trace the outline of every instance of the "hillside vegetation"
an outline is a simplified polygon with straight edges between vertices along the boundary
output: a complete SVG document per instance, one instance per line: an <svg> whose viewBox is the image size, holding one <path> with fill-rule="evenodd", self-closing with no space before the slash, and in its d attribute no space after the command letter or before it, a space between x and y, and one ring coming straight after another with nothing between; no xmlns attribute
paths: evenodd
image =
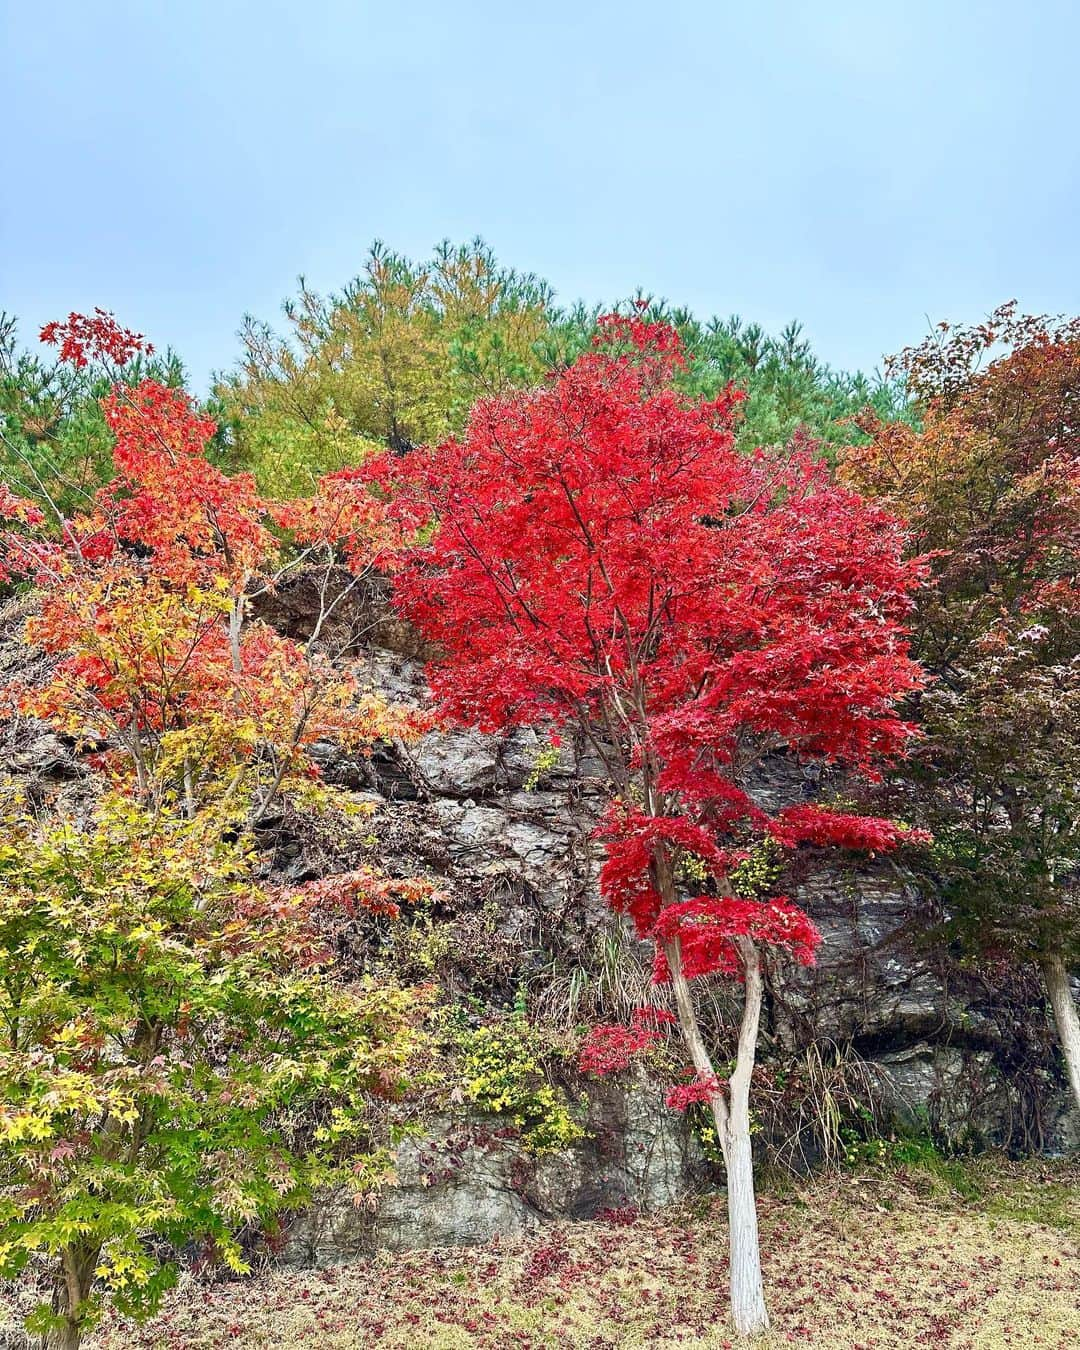
<svg viewBox="0 0 1080 1350"><path fill-rule="evenodd" d="M1080 319L1022 315L1009 303L973 326L942 325L869 378L830 370L793 327L773 336L738 318L703 320L645 295L601 311L559 304L542 280L500 266L479 241L415 264L377 244L358 278L328 297L302 286L278 330L249 318L237 363L202 401L187 391L182 363L101 309L47 323L38 355L0 326L0 1032L0 1270L47 1350L118 1344L329 1344L538 1345L723 1344L730 1335L824 1344L1063 1344L1075 1252L1074 1172L1011 1171L1008 1194L954 1163L991 1146L1013 1156L1069 1149L1080 1106L1080 453ZM556 1216L600 1217L478 1255L382 1256L349 1277L268 1273L239 1284L329 1204L357 1219L412 1205L423 1246L420 1190L433 1192L473 1240ZM848 1175L854 1167L915 1157L937 1168L971 1203L916 1181ZM642 1217L635 1210L690 1191L723 1185L726 1206ZM780 1173L803 1188L782 1200L759 1183Z"/></svg>

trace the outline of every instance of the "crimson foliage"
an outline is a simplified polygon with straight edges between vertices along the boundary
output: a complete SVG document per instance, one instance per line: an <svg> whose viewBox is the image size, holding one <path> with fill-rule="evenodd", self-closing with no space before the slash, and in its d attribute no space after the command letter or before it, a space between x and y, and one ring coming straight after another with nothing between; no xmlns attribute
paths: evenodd
<svg viewBox="0 0 1080 1350"><path fill-rule="evenodd" d="M872 774L878 758L902 753L910 733L894 703L921 683L902 629L924 564L904 557L904 534L890 514L835 483L807 445L780 455L737 453L732 432L740 395L730 388L713 400L689 401L671 383L685 359L673 330L638 318L608 317L593 349L539 390L479 403L462 438L376 466L404 512L435 522L428 544L414 553L396 582L397 604L442 651L430 674L444 714L492 730L522 724L578 725L607 765L615 791L601 830L607 854L600 885L609 904L658 941L657 979L668 978L666 948L680 942L686 976L740 972L736 938L748 937L810 962L818 938L805 914L783 896L754 901L735 897L728 877L756 840L892 848L902 835L893 824L803 806L770 815L748 792L748 772L761 756L778 750ZM682 900L671 882L674 867L689 857L696 861L700 893Z"/></svg>

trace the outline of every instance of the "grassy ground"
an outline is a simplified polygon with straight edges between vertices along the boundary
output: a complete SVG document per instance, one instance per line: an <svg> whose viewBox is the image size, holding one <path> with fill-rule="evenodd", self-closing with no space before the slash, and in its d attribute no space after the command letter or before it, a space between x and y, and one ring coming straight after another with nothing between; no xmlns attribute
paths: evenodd
<svg viewBox="0 0 1080 1350"><path fill-rule="evenodd" d="M735 1347L727 1329L725 1234L722 1202L704 1201L648 1219L616 1214L607 1221L551 1227L529 1242L497 1242L483 1249L412 1252L324 1272L272 1273L241 1283L204 1286L185 1279L154 1323L136 1331L126 1324L107 1325L88 1343L96 1350L287 1350L291 1347L460 1350L556 1347L609 1350L640 1346ZM774 1330L769 1346L800 1345L832 1350L980 1347L1071 1347L1080 1344L1080 1168L985 1159L975 1166L948 1166L823 1180L762 1199L762 1238Z"/></svg>

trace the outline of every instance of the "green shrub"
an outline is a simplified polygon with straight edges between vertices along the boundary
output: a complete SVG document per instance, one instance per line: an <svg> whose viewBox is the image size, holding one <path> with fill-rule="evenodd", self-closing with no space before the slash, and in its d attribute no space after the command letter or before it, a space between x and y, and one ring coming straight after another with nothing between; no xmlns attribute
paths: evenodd
<svg viewBox="0 0 1080 1350"><path fill-rule="evenodd" d="M483 1111L508 1118L521 1132L523 1142L530 1153L541 1154L565 1148L583 1136L585 1130L573 1117L564 1093L547 1082L541 1062L538 1036L523 1017L515 1015L501 1022L487 1024L459 1033L458 1039L466 1096Z"/></svg>

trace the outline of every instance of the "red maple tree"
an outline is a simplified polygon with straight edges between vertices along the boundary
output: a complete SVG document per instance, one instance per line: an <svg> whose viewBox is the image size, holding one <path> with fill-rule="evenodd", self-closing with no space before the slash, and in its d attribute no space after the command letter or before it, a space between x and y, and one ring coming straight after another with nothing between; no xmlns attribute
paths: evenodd
<svg viewBox="0 0 1080 1350"><path fill-rule="evenodd" d="M206 454L217 428L184 391L145 377L132 385L114 382L102 405L113 444L114 477L68 517L39 483L51 514L0 484L0 582L27 578L37 587L36 611L26 623L26 637L52 659L47 680L9 688L10 711L35 715L84 745L100 747L99 766L132 785L140 801L157 804L178 799L191 816L203 800L248 801L250 823L259 823L286 786L303 789L318 772L307 750L327 736L362 750L384 735L413 735L422 720L363 689L359 666L326 643L327 622L371 569L376 554L401 537L384 504L344 473L319 480L311 500L266 501L251 474L223 472ZM107 377L150 346L101 310L44 326L41 340L59 346L62 360L81 367L91 364ZM313 577L319 605L305 641L288 639L251 613L255 603L303 568ZM338 578L343 553L348 552L352 577Z"/></svg>
<svg viewBox="0 0 1080 1350"><path fill-rule="evenodd" d="M732 431L740 395L731 389L710 401L692 401L674 390L670 376L685 359L674 331L639 317L602 319L595 347L541 389L478 403L463 438L377 465L379 475L409 521L426 514L432 526L427 544L412 552L396 583L396 604L441 651L429 674L444 715L491 731L523 724L575 725L607 768L612 798L599 832L606 852L600 885L611 910L630 916L639 935L656 943L655 980L669 985L695 1082L672 1091L675 1106L704 1102L712 1112L727 1168L733 1317L741 1333L767 1327L753 1191L749 1098L762 997L764 950L810 963L819 937L807 916L786 896L737 894L738 867L760 846L794 849L801 843L888 850L903 836L896 826L807 804L772 812L753 797L754 768L767 755L799 756L873 776L877 760L902 753L910 734L894 703L920 684L920 671L908 656L903 625L924 565L904 558L904 536L891 515L835 483L807 445L781 455L736 453ZM691 981L719 975L741 979L746 991L734 1071L720 1074L700 1028ZM617 1067L653 1038L649 1027L588 1046L587 1065Z"/></svg>

